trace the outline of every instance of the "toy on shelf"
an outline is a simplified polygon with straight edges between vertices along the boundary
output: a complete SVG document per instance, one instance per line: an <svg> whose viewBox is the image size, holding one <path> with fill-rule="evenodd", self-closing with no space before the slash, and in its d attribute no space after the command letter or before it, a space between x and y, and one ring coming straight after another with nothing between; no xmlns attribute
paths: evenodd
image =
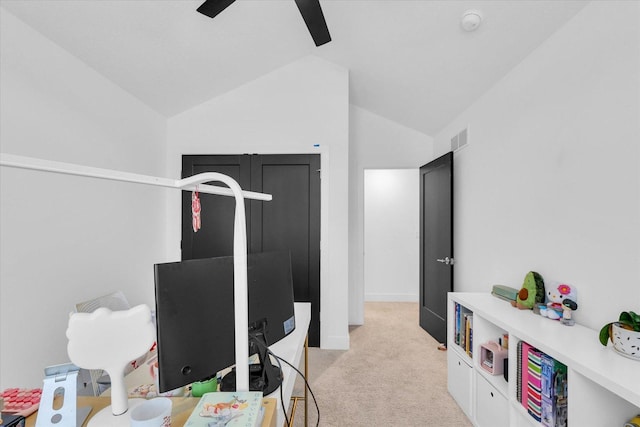
<svg viewBox="0 0 640 427"><path fill-rule="evenodd" d="M638 415L628 421L624 426L625 427L640 427L640 414L638 414Z"/></svg>
<svg viewBox="0 0 640 427"><path fill-rule="evenodd" d="M491 294L494 296L512 303L516 301L518 293L517 289L508 286L502 285L493 285Z"/></svg>
<svg viewBox="0 0 640 427"><path fill-rule="evenodd" d="M547 303L546 317L553 320L559 320L562 316L563 311L561 305L558 305L554 303L549 303L548 305Z"/></svg>
<svg viewBox="0 0 640 427"><path fill-rule="evenodd" d="M544 317L554 320L561 320L562 323L568 326L574 325L575 321L572 317L572 312L578 309L577 298L577 291L575 287L564 283L553 282L549 287L548 285L546 294L547 298L547 304L539 306L540 314Z"/></svg>
<svg viewBox="0 0 640 427"><path fill-rule="evenodd" d="M538 272L530 271L526 275L522 286L518 293L516 300L512 302L512 305L520 309L533 309L534 305L544 302L545 294L545 290L543 278Z"/></svg>
<svg viewBox="0 0 640 427"><path fill-rule="evenodd" d="M504 366L504 361L508 356L508 350L498 343L494 341L488 341L480 346L481 357L479 366L492 375L499 375L503 374Z"/></svg>
<svg viewBox="0 0 640 427"><path fill-rule="evenodd" d="M565 299L563 302L563 316L561 321L564 325L571 326L575 325L575 321L572 317L572 312L576 310L578 307L577 303L569 299Z"/></svg>

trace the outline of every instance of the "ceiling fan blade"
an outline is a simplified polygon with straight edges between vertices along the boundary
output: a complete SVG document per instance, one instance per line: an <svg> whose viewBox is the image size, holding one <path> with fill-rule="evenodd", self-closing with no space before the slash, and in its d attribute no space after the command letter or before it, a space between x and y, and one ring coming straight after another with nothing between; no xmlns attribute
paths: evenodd
<svg viewBox="0 0 640 427"><path fill-rule="evenodd" d="M197 8L197 11L213 19L216 16L233 3L236 0L207 0Z"/></svg>
<svg viewBox="0 0 640 427"><path fill-rule="evenodd" d="M319 0L295 0L297 6L314 41L317 47L331 41L331 37L320 5Z"/></svg>

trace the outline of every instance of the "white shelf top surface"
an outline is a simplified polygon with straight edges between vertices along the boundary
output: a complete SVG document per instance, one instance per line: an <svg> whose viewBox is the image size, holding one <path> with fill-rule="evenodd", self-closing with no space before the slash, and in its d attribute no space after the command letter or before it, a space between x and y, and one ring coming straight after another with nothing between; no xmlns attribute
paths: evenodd
<svg viewBox="0 0 640 427"><path fill-rule="evenodd" d="M455 292L449 294L450 298L474 312L474 316L478 315L504 330L555 358L576 372L588 378L640 408L640 362L617 354L611 345L605 347L600 344L598 337L599 332L581 325L566 326L557 321L546 318L536 314L531 310L521 310L511 306L509 302L493 296L489 293L465 293Z"/></svg>

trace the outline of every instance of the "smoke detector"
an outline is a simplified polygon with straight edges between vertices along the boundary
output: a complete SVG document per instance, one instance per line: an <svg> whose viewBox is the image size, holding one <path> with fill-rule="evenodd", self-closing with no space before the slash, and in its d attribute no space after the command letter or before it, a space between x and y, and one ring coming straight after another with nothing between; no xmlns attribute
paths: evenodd
<svg viewBox="0 0 640 427"><path fill-rule="evenodd" d="M473 9L469 9L464 12L461 18L461 25L464 30L468 32L474 31L478 28L482 21L482 15L480 11Z"/></svg>

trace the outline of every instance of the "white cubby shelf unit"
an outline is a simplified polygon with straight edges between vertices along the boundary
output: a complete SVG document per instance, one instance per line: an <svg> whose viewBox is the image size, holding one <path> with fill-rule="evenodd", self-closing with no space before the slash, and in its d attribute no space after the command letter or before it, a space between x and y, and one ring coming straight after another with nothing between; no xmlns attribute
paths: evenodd
<svg viewBox="0 0 640 427"><path fill-rule="evenodd" d="M610 345L604 348L598 341L598 331L579 325L567 326L536 314L531 310L520 310L511 306L509 302L493 296L489 293L472 293L450 292L448 296L447 322L448 370L448 390L452 396L475 426L535 427L542 425L528 414L517 398L517 343L522 340L567 366L568 376L568 425L597 427L621 426L635 415L640 414L640 361L630 359L617 354ZM480 366L480 345L491 340L496 341L504 335L508 334L508 381L501 375L492 375ZM473 314L472 351L470 356L455 340L456 304Z"/></svg>

